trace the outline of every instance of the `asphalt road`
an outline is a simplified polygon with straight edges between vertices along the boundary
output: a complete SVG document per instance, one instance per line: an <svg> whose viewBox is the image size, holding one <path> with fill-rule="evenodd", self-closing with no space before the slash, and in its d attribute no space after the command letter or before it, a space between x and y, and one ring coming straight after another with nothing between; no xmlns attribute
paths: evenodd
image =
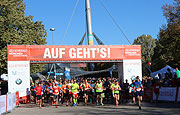
<svg viewBox="0 0 180 115"><path fill-rule="evenodd" d="M54 107L56 106L47 106L40 109L39 108L37 105L33 104L23 104L19 107L14 109L11 113L8 113L8 115L120 115L118 114L124 115L122 114L131 115L144 114L149 115L147 114L154 115L180 115L180 104L161 103L161 104L143 103L143 105L142 110L139 110L137 106L124 104L117 107L113 105L98 106L92 105L85 106L69 107L71 106L66 107L65 105L61 105L57 108Z"/></svg>

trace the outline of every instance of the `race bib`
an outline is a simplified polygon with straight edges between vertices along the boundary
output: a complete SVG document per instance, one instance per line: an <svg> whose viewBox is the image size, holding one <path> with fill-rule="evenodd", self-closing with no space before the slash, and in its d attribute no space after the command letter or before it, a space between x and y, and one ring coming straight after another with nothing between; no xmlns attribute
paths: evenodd
<svg viewBox="0 0 180 115"><path fill-rule="evenodd" d="M141 91L141 88L137 88L137 91Z"/></svg>
<svg viewBox="0 0 180 115"><path fill-rule="evenodd" d="M58 92L58 90L55 90L55 92Z"/></svg>
<svg viewBox="0 0 180 115"><path fill-rule="evenodd" d="M97 88L98 90L102 90L102 88Z"/></svg>
<svg viewBox="0 0 180 115"><path fill-rule="evenodd" d="M158 86L154 87L158 89L160 87Z"/></svg>

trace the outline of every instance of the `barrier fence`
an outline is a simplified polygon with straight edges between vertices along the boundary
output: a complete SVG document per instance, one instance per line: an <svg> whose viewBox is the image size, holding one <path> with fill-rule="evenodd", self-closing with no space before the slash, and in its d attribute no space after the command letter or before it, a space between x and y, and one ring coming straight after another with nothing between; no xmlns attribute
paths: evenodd
<svg viewBox="0 0 180 115"><path fill-rule="evenodd" d="M1 95L0 98L0 114L2 114L8 112L9 112L16 107L19 103L19 92L14 92L16 93L10 93L5 95Z"/></svg>
<svg viewBox="0 0 180 115"><path fill-rule="evenodd" d="M180 90L179 92L180 88L178 87L163 87L159 88L159 95L158 100L161 101L180 101ZM147 100L156 100L156 96L153 90L153 88L144 88L144 99Z"/></svg>

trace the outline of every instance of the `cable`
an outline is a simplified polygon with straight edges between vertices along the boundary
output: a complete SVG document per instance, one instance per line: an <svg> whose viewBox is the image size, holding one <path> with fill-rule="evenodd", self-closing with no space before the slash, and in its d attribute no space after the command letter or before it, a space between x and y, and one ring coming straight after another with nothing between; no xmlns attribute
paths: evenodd
<svg viewBox="0 0 180 115"><path fill-rule="evenodd" d="M129 43L130 45L131 43L123 31L120 27L119 25L113 17L105 6L103 2L100 0L99 0L103 7L104 7L108 14L112 19L115 24L125 37Z"/></svg>
<svg viewBox="0 0 180 115"><path fill-rule="evenodd" d="M70 19L66 29L62 38L60 41L60 43L63 43L63 41L65 37L68 30L70 24L72 20L72 18L74 14L78 4L79 0L77 0L74 8Z"/></svg>

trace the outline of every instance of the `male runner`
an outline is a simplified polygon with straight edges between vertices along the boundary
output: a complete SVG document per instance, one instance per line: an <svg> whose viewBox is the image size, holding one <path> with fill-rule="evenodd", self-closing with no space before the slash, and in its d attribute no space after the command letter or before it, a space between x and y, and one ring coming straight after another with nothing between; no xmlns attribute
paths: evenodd
<svg viewBox="0 0 180 115"><path fill-rule="evenodd" d="M103 105L103 98L102 94L103 90L103 85L100 79L99 78L98 82L95 87L96 91L96 100L97 104L96 102L97 106L99 101L99 96L101 98L100 103L103 107L104 103Z"/></svg>
<svg viewBox="0 0 180 115"><path fill-rule="evenodd" d="M129 87L129 94L131 95L133 104L135 104L135 98L136 96L134 87L135 85L135 79L136 78L132 79L132 82Z"/></svg>
<svg viewBox="0 0 180 115"><path fill-rule="evenodd" d="M58 101L59 93L60 89L57 83L53 84L53 91L54 97L54 101L56 105L56 109L58 106Z"/></svg>
<svg viewBox="0 0 180 115"><path fill-rule="evenodd" d="M135 88L134 86L136 93L136 97L137 95L139 108L141 111L141 105L143 92L144 91L143 88L142 82L139 78L139 76L137 76L136 79L137 79L135 83Z"/></svg>
<svg viewBox="0 0 180 115"><path fill-rule="evenodd" d="M42 91L41 82L40 84L39 82L37 87L35 87L37 99L37 103L39 103L41 109L42 105L41 107L41 103L42 99L41 101L42 95Z"/></svg>
<svg viewBox="0 0 180 115"><path fill-rule="evenodd" d="M90 95L90 90L91 88L87 80L86 79L84 85L83 83L84 95L85 101L85 105L87 105L88 99L88 95Z"/></svg>
<svg viewBox="0 0 180 115"><path fill-rule="evenodd" d="M74 104L72 105L77 106L78 93L79 87L79 86L76 82L76 80L74 80L74 82L71 86L73 98L73 102Z"/></svg>

